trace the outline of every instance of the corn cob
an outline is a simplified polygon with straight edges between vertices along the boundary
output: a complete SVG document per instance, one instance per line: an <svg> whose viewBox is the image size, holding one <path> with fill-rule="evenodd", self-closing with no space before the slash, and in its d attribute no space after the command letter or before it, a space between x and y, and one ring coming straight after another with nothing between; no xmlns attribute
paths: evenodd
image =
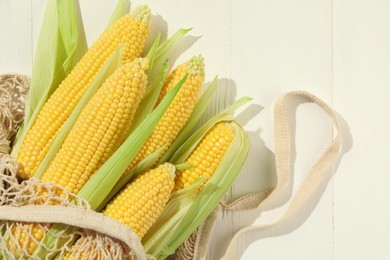
<svg viewBox="0 0 390 260"><path fill-rule="evenodd" d="M126 137L136 110L146 89L147 81L147 77L145 71L148 65L148 60L139 58L128 64L123 65L116 70L104 83L84 108L48 169L41 178L43 182L53 182L65 188L72 193L77 193L94 173L120 145ZM23 231L16 228L13 231L13 235L18 238L18 243L22 248L26 248L28 253L32 254L38 245ZM35 225L26 224L26 228L31 230L31 234L38 242L42 239L43 231ZM18 248L14 241L10 240L9 245L11 250Z"/></svg>
<svg viewBox="0 0 390 260"><path fill-rule="evenodd" d="M169 74L165 81L157 102L157 106L168 92L188 73L188 77L173 101L168 108L160 120L150 136L126 170L127 172L142 160L161 147L166 144L165 148L161 153L160 158L168 149L186 123L188 119L191 115L196 102L205 77L203 59L201 55L192 57L189 61L182 64Z"/></svg>
<svg viewBox="0 0 390 260"><path fill-rule="evenodd" d="M187 161L194 167L184 170L178 171L175 180L175 184L174 191L176 191L187 187L194 183L199 177L206 177L205 181L198 187L201 189L205 183L213 174L219 165L226 151L233 139L235 135L233 130L228 123L220 122L213 127L203 138L188 158Z"/></svg>
<svg viewBox="0 0 390 260"><path fill-rule="evenodd" d="M49 149L60 129L70 115L88 87L94 80L99 71L107 60L118 46L124 45L122 63L123 64L130 62L141 55L149 30L150 19L151 15L149 7L145 6L141 6L133 11L132 15L125 15L104 32L88 51L71 72L59 86L42 108L39 113L33 125L27 134L20 148L17 159L20 165L19 172L19 176L23 178L28 178L33 176Z"/></svg>
<svg viewBox="0 0 390 260"><path fill-rule="evenodd" d="M129 131L136 110L146 89L147 81L145 70L148 64L146 59L136 59L132 62L122 66L109 77L83 110L65 140L60 150L56 155L52 163L42 177L42 181L55 183L76 194L88 180L93 173L102 165L121 144Z"/></svg>
<svg viewBox="0 0 390 260"><path fill-rule="evenodd" d="M128 184L107 206L103 211L104 215L112 218L120 222L130 228L136 233L140 240L141 240L148 230L153 224L161 213L169 199L171 193L174 186L175 168L171 163L165 163L147 171L139 176L133 181ZM63 259L78 259L85 256L85 249L78 247L84 243L86 238L82 238L71 248L71 252L66 255ZM94 256L99 252L87 252L89 256Z"/></svg>
<svg viewBox="0 0 390 260"><path fill-rule="evenodd" d="M138 236L141 240L160 214L168 201L171 192L174 186L175 168L172 164L165 163L146 172L138 177L124 188L107 206L103 211L103 214L114 219L131 228Z"/></svg>

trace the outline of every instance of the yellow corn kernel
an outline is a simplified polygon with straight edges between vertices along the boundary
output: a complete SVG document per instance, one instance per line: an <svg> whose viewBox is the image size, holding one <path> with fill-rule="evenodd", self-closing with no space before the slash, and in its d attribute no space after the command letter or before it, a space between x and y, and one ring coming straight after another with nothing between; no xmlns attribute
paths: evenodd
<svg viewBox="0 0 390 260"><path fill-rule="evenodd" d="M166 111L145 143L126 170L127 172L142 160L161 147L165 144L166 145L159 158L167 151L169 147L176 138L184 126L191 115L198 98L201 87L202 87L205 75L204 70L204 62L202 56L198 56L195 56L185 63L178 66L175 70L170 73L165 81L157 103L158 104L169 91L188 73L188 77L176 96Z"/></svg>
<svg viewBox="0 0 390 260"><path fill-rule="evenodd" d="M42 181L55 183L65 188L71 192L77 194L84 185L98 168L108 159L127 137L133 118L147 86L147 76L144 70L147 68L148 60L139 58L128 64L123 65L113 73L91 99L81 113L49 167L42 177Z"/></svg>
<svg viewBox="0 0 390 260"><path fill-rule="evenodd" d="M91 99L81 113L49 167L40 180L47 182L52 182L65 188L72 193L77 194L92 175L114 152L121 144L127 136L133 118L147 86L147 76L145 72L148 66L148 60L139 58L130 63L121 66L106 80L102 86ZM36 249L37 245L26 233L25 231L15 227L12 231L13 235L18 238L17 242L13 240L9 240L9 246L15 253L18 245L26 249L31 254ZM31 234L38 241L42 240L43 232L36 224L26 224L26 229L31 230ZM40 193L46 193L43 189Z"/></svg>
<svg viewBox="0 0 390 260"><path fill-rule="evenodd" d="M148 230L156 220L161 213L169 199L172 190L174 186L175 168L172 164L165 163L145 172L125 187L106 207L103 212L103 214L114 219L131 228L138 236L141 240Z"/></svg>
<svg viewBox="0 0 390 260"><path fill-rule="evenodd" d="M213 127L203 138L188 158L187 161L194 167L177 172L175 183L174 191L176 191L187 187L194 183L198 178L202 176L206 178L205 182L200 186L200 190L207 180L212 176L219 165L228 147L232 141L235 135L231 127L229 127L228 123L220 122Z"/></svg>
<svg viewBox="0 0 390 260"><path fill-rule="evenodd" d="M20 165L19 170L19 176L26 179L32 177L35 173L46 154L59 131L89 86L94 80L99 71L118 46L124 45L122 61L122 64L128 63L141 55L149 31L151 14L148 6L141 6L133 11L132 15L126 15L121 18L103 33L82 58L71 72L58 87L41 109L33 125L27 134L21 146L17 159Z"/></svg>
<svg viewBox="0 0 390 260"><path fill-rule="evenodd" d="M39 241L43 238L44 232L41 228L36 225L31 225L27 223L26 223L22 225L24 226L22 227L29 231L31 227L31 232L27 232L32 236L30 237L23 229L15 228L14 227L12 234L15 239L9 239L8 242L9 249L13 252L17 254L19 251L19 247L25 249L29 255L33 254L33 253L37 247L37 244L32 240L34 239Z"/></svg>

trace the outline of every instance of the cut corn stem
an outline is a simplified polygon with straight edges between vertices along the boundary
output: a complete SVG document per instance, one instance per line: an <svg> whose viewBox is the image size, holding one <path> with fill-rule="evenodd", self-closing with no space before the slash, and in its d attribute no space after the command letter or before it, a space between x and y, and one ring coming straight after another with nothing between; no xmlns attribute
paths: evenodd
<svg viewBox="0 0 390 260"><path fill-rule="evenodd" d="M60 149L63 142L76 121L79 115L83 109L89 101L106 79L110 75L120 66L120 62L123 48L119 47L113 54L103 67L82 98L64 125L61 129L54 141L36 172L35 177L40 179L47 169L57 153Z"/></svg>

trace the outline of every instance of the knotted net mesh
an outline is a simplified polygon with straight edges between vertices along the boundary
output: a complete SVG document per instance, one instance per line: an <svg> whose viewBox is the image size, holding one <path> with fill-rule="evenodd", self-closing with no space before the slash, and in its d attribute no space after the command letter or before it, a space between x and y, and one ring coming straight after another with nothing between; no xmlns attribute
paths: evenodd
<svg viewBox="0 0 390 260"><path fill-rule="evenodd" d="M131 249L119 241L92 230L82 230L76 227L62 224L21 222L0 219L0 255L7 256L11 259L50 259L56 256L60 258L77 259L136 259ZM17 178L18 163L10 156L11 144L23 119L26 95L30 79L24 75L0 75L0 205L3 209L18 208L31 205L46 206L50 205L90 209L88 202L60 187L51 183L44 183L34 178L21 182ZM54 227L61 227L60 231Z"/></svg>
<svg viewBox="0 0 390 260"><path fill-rule="evenodd" d="M16 160L12 158L10 154L12 143L23 120L26 96L30 80L27 76L7 74L9 75L0 75L0 232L0 255L12 259L52 259L57 256L57 259L155 259L155 257L145 254L139 240L127 243L109 236L96 230L78 228L78 222L73 225L52 222L36 221L37 211L29 208L28 214L22 214L16 210L33 206L37 209L49 206L51 210L46 214L56 214L56 208L61 207L90 210L90 206L87 201L52 183L45 183L35 178L23 181L19 180L17 176L18 164ZM175 259L193 259L195 249L193 244L196 240L197 230L182 247ZM136 235L128 229L132 240ZM7 210L9 214L4 214ZM97 216L96 220L101 219Z"/></svg>

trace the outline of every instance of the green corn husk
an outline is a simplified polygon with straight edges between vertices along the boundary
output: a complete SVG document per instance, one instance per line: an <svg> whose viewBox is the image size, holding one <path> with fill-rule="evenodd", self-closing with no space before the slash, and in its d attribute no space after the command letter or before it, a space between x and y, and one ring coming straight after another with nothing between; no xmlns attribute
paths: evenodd
<svg viewBox="0 0 390 260"><path fill-rule="evenodd" d="M157 108L153 110L139 126L129 135L125 141L116 151L96 172L86 183L77 195L82 198L86 199L89 203L92 210L96 210L101 204L120 178L122 174L128 165L136 155L153 130L155 126L163 115L165 111L168 107L185 81L187 77L185 76L164 98ZM51 232L45 237L43 242L46 247L53 248L53 244L55 243L55 235L61 232L69 232L75 228L62 224L54 224L51 229ZM34 254L42 258L46 255L47 252L43 246L39 246L36 250ZM67 243L70 241L60 241L59 244Z"/></svg>
<svg viewBox="0 0 390 260"><path fill-rule="evenodd" d="M50 165L55 156L60 149L63 142L76 121L79 115L88 102L100 87L107 78L120 66L123 47L116 49L109 59L104 65L79 102L59 132L43 160L35 173L34 177L40 179L46 171Z"/></svg>
<svg viewBox="0 0 390 260"><path fill-rule="evenodd" d="M242 97L231 105L225 109L219 114L215 116L208 121L200 128L185 142L176 150L175 154L171 157L169 161L175 164L179 164L185 161L192 152L203 137L213 126L219 122L224 121L233 121L235 117L231 116L234 111L248 102L252 100L252 98L246 97Z"/></svg>
<svg viewBox="0 0 390 260"><path fill-rule="evenodd" d="M99 212L103 210L106 205L116 196L124 186L140 174L153 167L156 163L159 157L166 145L164 145L158 149L144 159L134 167L127 173L121 176L121 177L110 192L104 199L104 200L99 206L99 207L95 210Z"/></svg>
<svg viewBox="0 0 390 260"><path fill-rule="evenodd" d="M117 4L110 18L106 28L108 28L112 25L120 18L124 15L124 14L129 12L128 8L130 4L129 0L118 0Z"/></svg>
<svg viewBox="0 0 390 260"><path fill-rule="evenodd" d="M168 255L163 251L170 252L175 251L192 233L210 214L213 211L230 187L240 171L248 155L250 143L249 138L243 129L239 125L234 122L232 122L236 130L236 135L226 152L226 153L214 174L202 189L194 203L184 217L179 226L170 240L170 243L164 248L162 252L158 254L158 259L164 259Z"/></svg>
<svg viewBox="0 0 390 260"><path fill-rule="evenodd" d="M92 97L104 82L121 64L121 59L123 51L123 46L117 48L108 60L104 65L81 99L64 125L59 132L45 157L38 168L34 177L40 179L50 165L55 156L60 149L63 142L76 121L79 115L83 109L87 104ZM159 39L156 39L155 43L154 43L149 52L148 56L152 62L158 47ZM117 16L113 16L112 19L119 19L120 17L117 13ZM123 2L123 0L120 0L117 7L118 9L119 4ZM142 111L138 112L137 110L137 114L142 114Z"/></svg>
<svg viewBox="0 0 390 260"><path fill-rule="evenodd" d="M189 119L188 119L187 123L170 147L166 152L161 158L158 163L159 164L163 163L168 161L184 142L190 137L194 130L201 117L204 113L211 100L217 89L218 85L218 77L216 76L206 90L201 96L198 100Z"/></svg>
<svg viewBox="0 0 390 260"><path fill-rule="evenodd" d="M212 98L217 88L217 83L218 79L216 76L213 81L199 99L194 108L193 112L186 125L175 140L171 146L159 161L157 164L161 164L167 161L183 142L188 139L200 118L203 114ZM137 174L154 166L165 146L164 145L143 160L129 172L124 174L96 211L101 211L108 202ZM149 92L149 95L153 95L153 97L145 97L140 106L144 103L148 108L139 108L139 110L146 109L145 114L150 112L153 108L161 89L167 73L167 59L163 65L158 77L154 80L158 80L159 84ZM142 114L137 112L137 116L142 117ZM143 119L138 118L138 122Z"/></svg>
<svg viewBox="0 0 390 260"><path fill-rule="evenodd" d="M172 194L169 202L166 206L163 212L156 221L154 225L150 228L148 232L143 239L144 247L145 251L150 252L158 252L162 250L177 229L186 213L194 203L197 196L198 190L199 185L206 179L201 177L191 185L187 187ZM161 232L162 229L165 232Z"/></svg>
<svg viewBox="0 0 390 260"><path fill-rule="evenodd" d="M181 28L176 32L160 46L157 52L156 58L156 62L157 62L161 61L172 47L174 45L183 38L186 34L192 30L192 28L188 28L188 29Z"/></svg>
<svg viewBox="0 0 390 260"><path fill-rule="evenodd" d="M87 45L81 15L79 12L77 0L62 1L58 0L48 1L43 21L35 54L30 87L26 103L24 123L20 128L17 135L12 153L13 157L17 153L22 142L35 119L40 109L57 87L85 53L87 49Z"/></svg>
<svg viewBox="0 0 390 260"><path fill-rule="evenodd" d="M119 148L99 169L83 187L77 195L82 198L85 198L90 204L92 209L96 210L120 178L122 174L152 132L154 128L166 110L185 81L187 77L186 75L164 98L161 104L149 115L146 118L131 134Z"/></svg>
<svg viewBox="0 0 390 260"><path fill-rule="evenodd" d="M209 215L213 210L231 185L238 174L242 166L246 159L249 149L249 138L241 126L234 122L231 114L235 109L249 101L251 98L244 97L236 102L226 109L220 114L211 119L188 139L177 151L172 157L170 161L175 164L183 164L209 130L216 124L223 121L228 122L235 132L235 136L232 142L229 146L220 164L213 175L195 198L189 201L190 194L186 197L183 194L183 199L186 198L186 203L187 210L180 210L177 205L183 204L179 196L175 197L177 192L183 192L183 189L173 193L172 198L177 198L169 201L167 207L171 210L164 210L159 219L149 232L145 236L142 241L147 253L155 256L159 259L163 259L175 252L175 251ZM173 224L171 219L177 220Z"/></svg>
<svg viewBox="0 0 390 260"><path fill-rule="evenodd" d="M146 91L144 99L140 103L138 110L133 120L132 129L135 129L151 112L155 106L156 103L169 69L168 62L167 58L162 64L158 72L154 76L154 70L155 68L165 56L172 47L184 37L191 29L179 29L175 34L165 41L159 45L161 35L160 32L157 36L151 48L146 56L150 61L148 71L147 70L148 77L153 79L148 85Z"/></svg>

